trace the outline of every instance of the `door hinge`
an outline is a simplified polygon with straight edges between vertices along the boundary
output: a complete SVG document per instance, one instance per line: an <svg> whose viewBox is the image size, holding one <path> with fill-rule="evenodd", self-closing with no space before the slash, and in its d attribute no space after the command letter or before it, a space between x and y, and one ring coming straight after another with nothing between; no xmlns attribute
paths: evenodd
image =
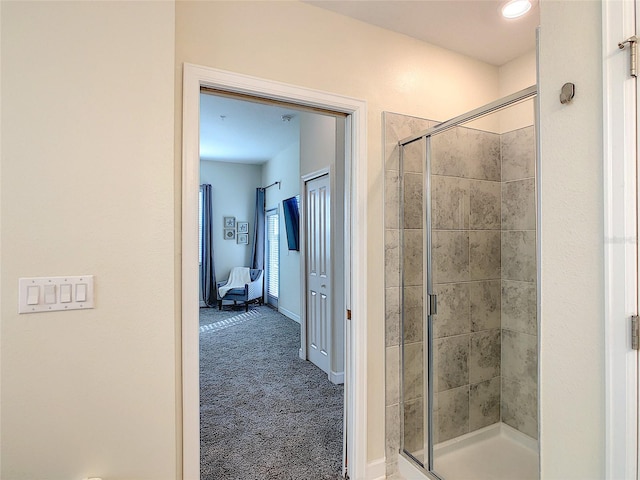
<svg viewBox="0 0 640 480"><path fill-rule="evenodd" d="M349 309L347 309L346 314L347 320L351 320L351 310Z"/></svg>
<svg viewBox="0 0 640 480"><path fill-rule="evenodd" d="M428 294L429 299L428 308L428 315L436 315L437 313L437 295L433 294Z"/></svg>
<svg viewBox="0 0 640 480"><path fill-rule="evenodd" d="M632 349L636 350L640 350L640 332L639 319L638 315L631 315L631 339Z"/></svg>
<svg viewBox="0 0 640 480"><path fill-rule="evenodd" d="M630 75L635 78L637 75L637 46L638 38L635 34L627 39L619 43L618 44L619 49L625 49L627 43L629 45L630 57Z"/></svg>

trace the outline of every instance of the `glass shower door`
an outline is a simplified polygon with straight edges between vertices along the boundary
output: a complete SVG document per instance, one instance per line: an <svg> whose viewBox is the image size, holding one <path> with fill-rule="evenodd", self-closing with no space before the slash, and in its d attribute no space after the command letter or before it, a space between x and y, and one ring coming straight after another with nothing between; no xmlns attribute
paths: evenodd
<svg viewBox="0 0 640 480"><path fill-rule="evenodd" d="M433 307L426 317L428 353L426 363L430 409L427 414L430 433L428 470L447 480L457 480L481 473L486 479L537 478L537 350L535 149L533 119L534 103L530 100L426 136L426 172L426 291L437 297L437 312Z"/></svg>
<svg viewBox="0 0 640 480"><path fill-rule="evenodd" d="M448 469L442 460L448 449L471 433L500 421L500 381L501 337L500 326L501 270L501 189L500 136L493 132L457 126L431 136L429 161L431 229L430 269L431 291L437 296L438 312L429 318L432 327L433 407L433 444L435 448L432 468L446 477Z"/></svg>

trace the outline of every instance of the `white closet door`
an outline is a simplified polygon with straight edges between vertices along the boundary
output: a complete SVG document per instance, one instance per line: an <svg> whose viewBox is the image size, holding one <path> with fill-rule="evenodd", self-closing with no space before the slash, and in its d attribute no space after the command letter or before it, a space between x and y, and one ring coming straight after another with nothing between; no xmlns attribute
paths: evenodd
<svg viewBox="0 0 640 480"><path fill-rule="evenodd" d="M330 184L328 174L306 182L306 227L307 303L307 345L308 359L329 375L330 367L332 299L330 241Z"/></svg>

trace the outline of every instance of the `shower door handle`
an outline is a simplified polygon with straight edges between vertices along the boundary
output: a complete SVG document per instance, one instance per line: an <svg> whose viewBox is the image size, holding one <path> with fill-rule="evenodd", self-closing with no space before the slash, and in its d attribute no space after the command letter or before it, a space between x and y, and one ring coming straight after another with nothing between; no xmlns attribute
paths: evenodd
<svg viewBox="0 0 640 480"><path fill-rule="evenodd" d="M437 313L437 295L433 294L428 294L429 299L428 302L428 315L436 315Z"/></svg>

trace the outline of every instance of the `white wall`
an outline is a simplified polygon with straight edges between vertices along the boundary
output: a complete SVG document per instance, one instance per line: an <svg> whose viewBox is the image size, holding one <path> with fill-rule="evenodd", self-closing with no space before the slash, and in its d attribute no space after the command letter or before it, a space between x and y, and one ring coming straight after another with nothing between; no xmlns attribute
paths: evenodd
<svg viewBox="0 0 640 480"><path fill-rule="evenodd" d="M169 2L51 2L1 2L2 60L1 228L2 262L0 285L2 391L1 434L2 479L68 480L89 477L151 479L175 478L178 467L178 401L176 351L175 283L174 204L174 5ZM94 274L96 306L93 310L17 315L18 277Z"/></svg>
<svg viewBox="0 0 640 480"><path fill-rule="evenodd" d="M540 184L541 209L541 305L540 366L541 478L546 479L604 479L604 342L603 223L601 1L545 1L540 3L541 13L540 78L541 150ZM558 97L562 85L569 81L576 84L576 96L570 105L561 105Z"/></svg>
<svg viewBox="0 0 640 480"><path fill-rule="evenodd" d="M367 101L368 115L368 220L368 288L366 292L369 318L353 320L368 322L368 459L373 462L384 457L384 402L384 252L383 217L382 112L388 110L426 118L447 119L498 98L498 68L473 59L300 2L176 2L176 105L181 108L181 78L183 61L355 97ZM181 117L176 116L176 153L180 153ZM179 187L179 165L175 184Z"/></svg>
<svg viewBox="0 0 640 480"><path fill-rule="evenodd" d="M280 283L278 303L278 310L295 321L300 322L300 297L301 293L300 276L300 252L288 250L285 224L283 215L282 200L292 197L300 193L300 164L299 117L295 116L291 121L291 126L295 131L295 141L263 166L262 173L262 183L265 187L276 181L281 181L280 189L276 186L266 189L266 205L268 209L277 207L279 214L279 236L280 240L279 251L280 262L279 267L279 279Z"/></svg>
<svg viewBox="0 0 640 480"><path fill-rule="evenodd" d="M250 266L254 231L255 233L255 214L256 188L261 186L261 179L262 165L207 161L201 160L200 165L200 184L207 183L212 185L214 258L217 282L227 279L232 268L239 266ZM249 244L238 244L236 240L224 240L223 235L223 219L226 216L236 217L236 222L249 221Z"/></svg>
<svg viewBox="0 0 640 480"><path fill-rule="evenodd" d="M331 116L306 113L301 113L300 140L300 167L301 175L307 175L318 171L325 168L335 169L336 151L336 118Z"/></svg>

